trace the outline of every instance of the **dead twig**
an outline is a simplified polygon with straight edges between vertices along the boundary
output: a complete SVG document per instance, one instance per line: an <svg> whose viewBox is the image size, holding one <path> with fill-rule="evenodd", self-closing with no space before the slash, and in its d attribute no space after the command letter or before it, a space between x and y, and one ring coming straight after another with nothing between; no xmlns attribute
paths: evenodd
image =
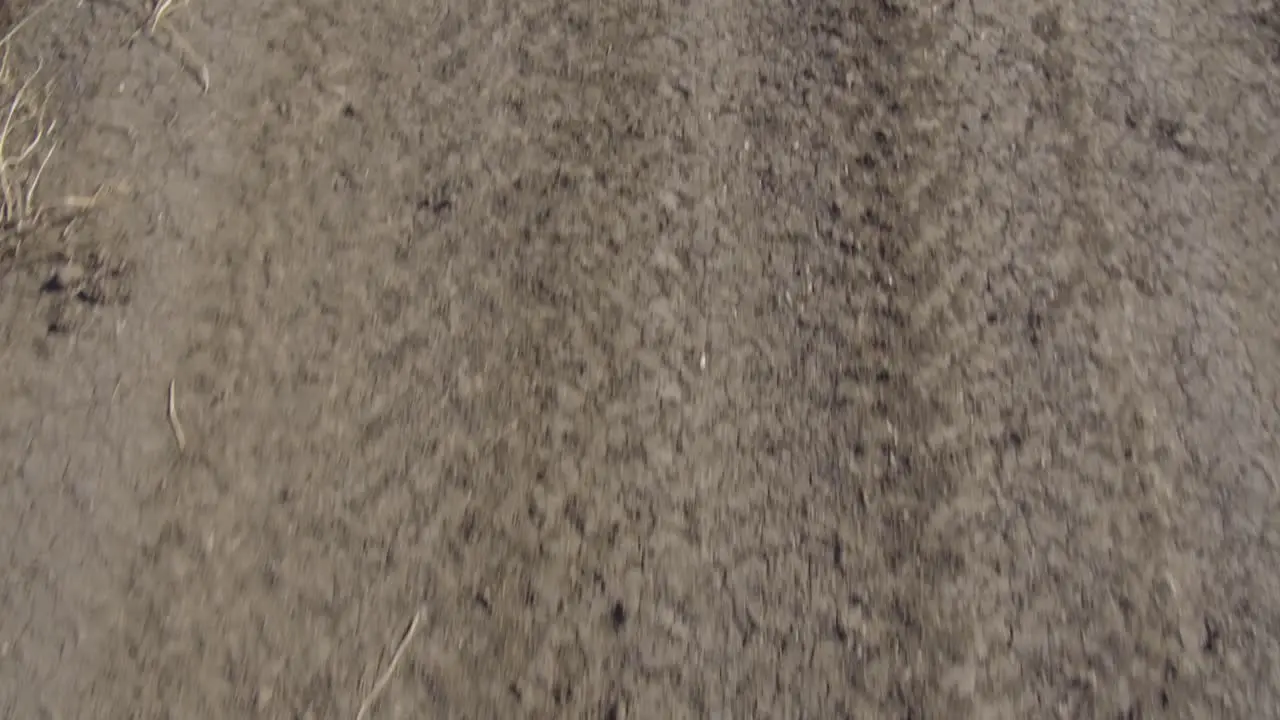
<svg viewBox="0 0 1280 720"><path fill-rule="evenodd" d="M195 50L193 46L171 24L166 22L167 34L172 45L177 48L181 57L180 61L200 81L203 92L207 93L210 88L210 78L208 64ZM154 39L161 22L167 12L180 2L184 4L189 0L156 0L147 27L147 34Z"/></svg>
<svg viewBox="0 0 1280 720"><path fill-rule="evenodd" d="M176 412L175 391L176 380L171 379L168 395L168 419L178 447L180 452L185 452L186 442L184 433Z"/></svg>
<svg viewBox="0 0 1280 720"><path fill-rule="evenodd" d="M422 608L415 613L408 629L398 645L389 663L361 704L356 716L356 720L364 720L368 713L389 684L391 678L402 659L408 646L414 637L419 627L422 613Z"/></svg>

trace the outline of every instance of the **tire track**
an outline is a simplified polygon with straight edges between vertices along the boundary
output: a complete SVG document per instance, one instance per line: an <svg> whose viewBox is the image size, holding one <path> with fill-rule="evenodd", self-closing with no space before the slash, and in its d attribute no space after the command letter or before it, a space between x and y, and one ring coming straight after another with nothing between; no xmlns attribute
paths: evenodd
<svg viewBox="0 0 1280 720"><path fill-rule="evenodd" d="M749 122L760 151L741 187L748 188L737 214L743 228L760 228L761 253L775 265L773 278L783 295L763 334L776 337L788 395L777 416L808 421L784 424L781 442L799 462L766 474L807 476L814 487L793 501L831 509L830 517L781 516L779 524L815 528L805 542L809 608L793 607L811 647L834 652L829 665L814 667L816 677L844 677L846 689L829 697L827 707L810 707L799 692L790 701L803 714L939 714L953 711L944 690L945 674L959 659L965 623L950 624L937 589L955 581L964 569L964 557L953 550L954 538L938 530L956 501L957 481L981 456L980 445L951 394L964 383L956 359L967 349L946 337L958 298L945 273L968 263L951 238L934 226L950 178L937 173L934 138L947 125L928 51L935 43L926 20L906 5L871 3L850 6L819 4L782 13L761 6L748 31L762 64ZM777 204L764 213L755 198L777 196Z"/></svg>
<svg viewBox="0 0 1280 720"><path fill-rule="evenodd" d="M892 10L830 19L872 39L873 54L806 57L806 35L791 34L797 18L763 7L735 15L718 6L622 8L616 14L567 3L498 14L493 8L471 9L455 26L504 37L494 81L460 113L475 112L491 119L476 129L441 124L438 86L422 86L419 117L398 115L399 123L451 130L408 140L403 155L420 159L422 193L411 242L400 247L402 268L369 283L395 297L369 385L354 379L355 396L387 397L364 426L360 465L384 474L369 488L336 491L351 516L380 517L379 526L418 528L379 542L391 556L433 559L431 588L412 581L379 594L385 608L400 604L419 585L442 612L426 633L440 679L424 701L439 708L570 712L632 707L642 714L857 712L918 704L935 671L905 679L897 670L931 646L942 630L930 625L927 582L911 575L916 556L952 563L937 538L918 539L934 506L945 503L947 488L937 477L915 468L910 446L922 417L919 397L911 394L912 359L921 350L905 309L929 284L926 249L918 266L906 265L900 242L912 234L905 202L919 138L903 137L915 100L895 68L910 65L890 56L908 21ZM850 130L826 104L863 122L864 146L816 148L817 138ZM479 75L454 56L440 76L460 84ZM375 79L367 98L396 96L395 79ZM424 291L437 311L425 316L402 305ZM835 245L874 233L848 260ZM821 97L824 79L845 85L837 97ZM446 268L432 283L420 280L420 267ZM812 217L848 212L815 230ZM796 83L814 95L806 99L783 93ZM846 392L845 407L833 408L832 392ZM814 157L825 151L837 161L824 168ZM848 576L869 578L849 593Z"/></svg>
<svg viewBox="0 0 1280 720"><path fill-rule="evenodd" d="M1187 183L1187 171L1212 159L1213 151L1165 134L1173 99L1196 84L1169 80L1180 54L1165 46L1156 62L1141 29L1166 25L1196 34L1198 21L1155 21L1139 12L1067 5L1019 15L981 2L953 9L954 43L943 49L960 116L950 163L969 169L951 212L974 234L961 240L974 262L956 276L959 291L976 300L972 314L952 325L955 338L971 337L997 350L965 359L972 422L991 439L990 488L977 488L949 531L970 561L954 605L975 627L965 661L957 667L975 711L1014 718L1045 711L1094 717L1115 714L1225 712L1220 698L1230 685L1205 683L1206 670L1217 664L1201 583L1186 548L1204 543L1205 533L1185 530L1203 505L1187 496L1203 479L1179 460L1183 443L1176 397L1163 376L1180 361L1167 354L1169 330L1184 322L1180 305L1196 296L1181 286L1167 241L1208 190L1231 185L1225 178ZM1171 170L1161 152L1180 154L1188 165ZM1228 112L1222 104L1204 105L1211 117Z"/></svg>
<svg viewBox="0 0 1280 720"><path fill-rule="evenodd" d="M929 595L935 582L955 572L957 560L927 525L951 495L950 481L918 441L938 439L916 368L929 361L936 310L919 319L911 309L940 289L931 273L941 250L914 241L928 144L913 124L926 119L928 80L906 75L920 60L912 16L890 5L850 10L667 4L605 8L553 1L534 5L455 4L427 12L388 2L368 17L280 12L263 21L280 51L279 74L241 92L263 168L245 179L244 197L266 196L250 245L224 255L232 313L210 307L205 390L217 404L206 422L210 489L179 503L142 566L135 648L162 647L186 662L153 697L170 707L237 706L240 712L334 712L349 705L366 672L350 660L377 656L380 628L392 627L420 601L430 608L419 653L428 679L402 689L403 701L436 713L603 712L613 708L670 717L727 710L754 715L927 711L931 690L954 649ZM331 639L280 664L297 636ZM289 435L231 423L241 416L303 432ZM342 26L378 43L344 52ZM826 49L812 51L813 32L825 33Z"/></svg>

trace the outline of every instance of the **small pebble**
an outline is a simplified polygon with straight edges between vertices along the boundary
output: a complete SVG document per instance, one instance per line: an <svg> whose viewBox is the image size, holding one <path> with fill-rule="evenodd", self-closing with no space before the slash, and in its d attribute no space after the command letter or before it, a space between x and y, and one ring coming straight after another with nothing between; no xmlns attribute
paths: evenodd
<svg viewBox="0 0 1280 720"><path fill-rule="evenodd" d="M61 291L73 287L82 281L85 276L85 272L83 268L77 264L73 263L67 263L58 268L50 279L49 284L51 290Z"/></svg>

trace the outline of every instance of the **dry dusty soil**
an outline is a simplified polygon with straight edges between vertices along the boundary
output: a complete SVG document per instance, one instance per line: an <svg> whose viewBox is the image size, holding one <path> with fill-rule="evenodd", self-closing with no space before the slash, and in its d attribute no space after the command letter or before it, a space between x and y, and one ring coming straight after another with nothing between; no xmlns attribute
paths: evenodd
<svg viewBox="0 0 1280 720"><path fill-rule="evenodd" d="M26 96L52 88L40 151L57 143L28 209L98 192L88 213L11 216L0 233L0 710L3 718L1280 718L1280 8L1271 0L197 0L176 3L150 31L151 0L0 1L12 34L1 88L11 99L26 71L41 67ZM18 202L33 178L14 129L0 177Z"/></svg>

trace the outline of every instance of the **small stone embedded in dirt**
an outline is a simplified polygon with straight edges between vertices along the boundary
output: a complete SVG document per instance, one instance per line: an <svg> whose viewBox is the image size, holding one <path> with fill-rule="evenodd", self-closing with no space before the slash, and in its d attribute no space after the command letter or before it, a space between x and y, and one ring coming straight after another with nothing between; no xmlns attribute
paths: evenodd
<svg viewBox="0 0 1280 720"><path fill-rule="evenodd" d="M263 684L258 690L256 694L255 703L258 711L262 712L266 710L274 698L274 690L268 685Z"/></svg>
<svg viewBox="0 0 1280 720"><path fill-rule="evenodd" d="M62 317L59 316L51 318L46 327L46 331L48 335L63 335L73 331L73 326Z"/></svg>
<svg viewBox="0 0 1280 720"><path fill-rule="evenodd" d="M86 274L83 267L73 262L67 262L56 269L46 283L45 288L46 292L61 292L78 285L84 280Z"/></svg>
<svg viewBox="0 0 1280 720"><path fill-rule="evenodd" d="M92 282L84 285L76 294L76 299L84 303L91 305L105 305L109 297L108 293L104 285L99 282Z"/></svg>

